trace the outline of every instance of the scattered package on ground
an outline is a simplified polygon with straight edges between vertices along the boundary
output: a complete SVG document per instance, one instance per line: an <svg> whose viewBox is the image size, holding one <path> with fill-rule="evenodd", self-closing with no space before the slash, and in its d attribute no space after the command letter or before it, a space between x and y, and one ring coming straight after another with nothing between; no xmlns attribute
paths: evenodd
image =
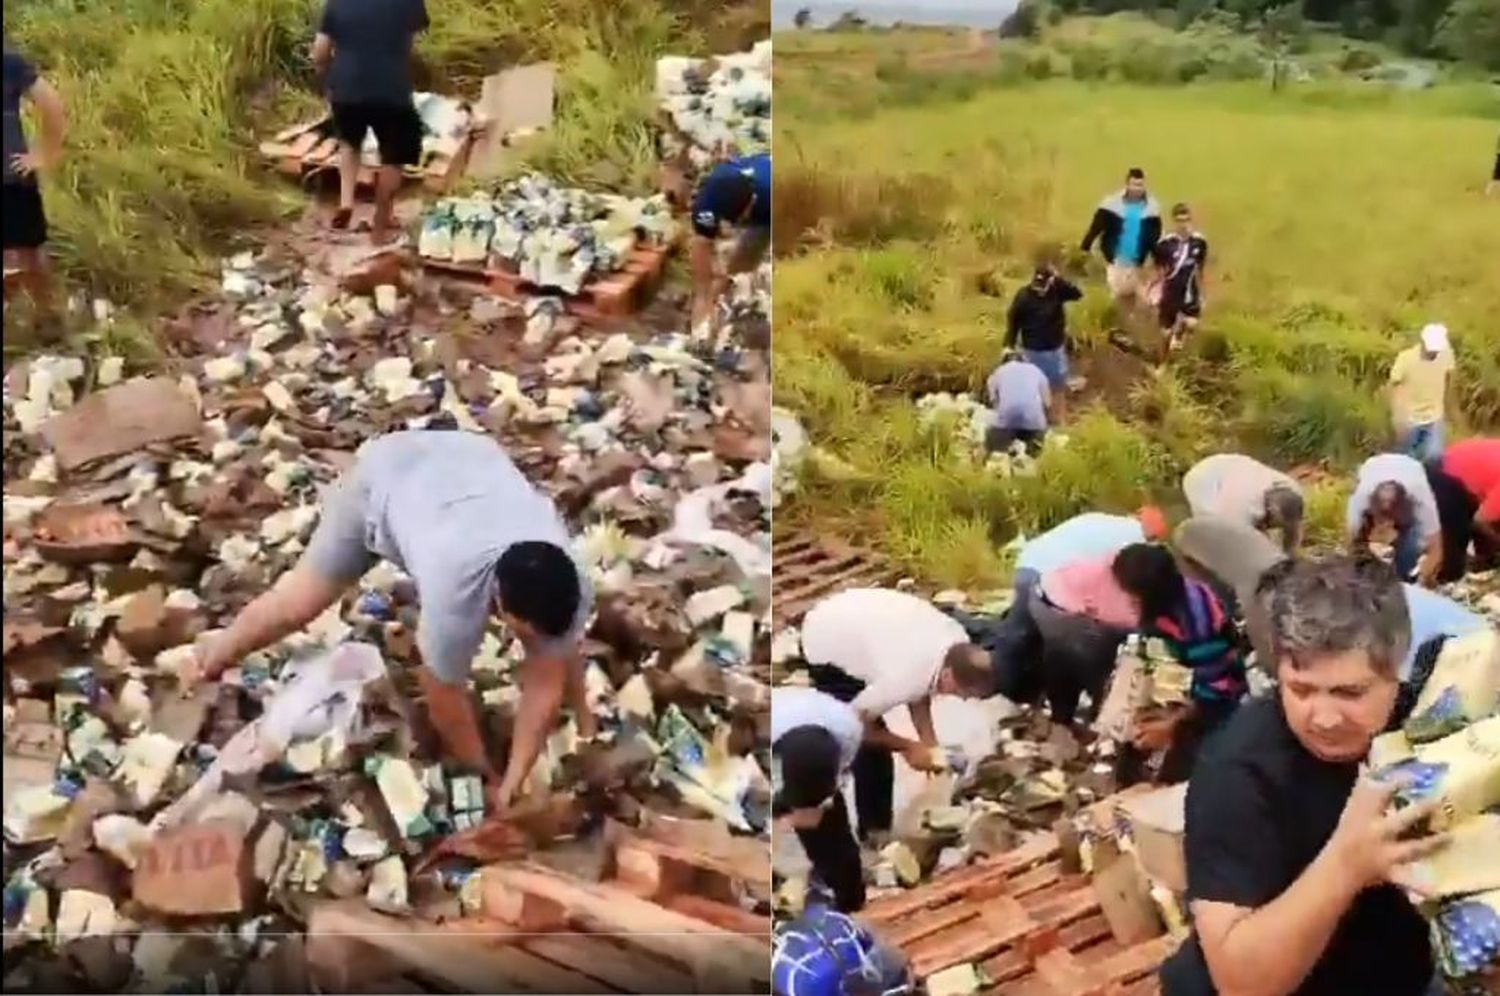
<svg viewBox="0 0 1500 996"><path fill-rule="evenodd" d="M675 223L664 197L634 198L610 194L598 194L559 185L542 174L531 174L499 184L492 196L441 199L422 218L418 252L426 259L509 269L535 285L576 293L590 276L619 270L636 246L661 246L672 240Z"/></svg>
<svg viewBox="0 0 1500 996"><path fill-rule="evenodd" d="M732 158L769 149L771 125L771 40L758 42L750 51L704 59L670 56L658 60L656 74L656 94L662 110L672 126L661 135L662 159L672 162L687 158L688 164L700 170L718 160Z"/></svg>

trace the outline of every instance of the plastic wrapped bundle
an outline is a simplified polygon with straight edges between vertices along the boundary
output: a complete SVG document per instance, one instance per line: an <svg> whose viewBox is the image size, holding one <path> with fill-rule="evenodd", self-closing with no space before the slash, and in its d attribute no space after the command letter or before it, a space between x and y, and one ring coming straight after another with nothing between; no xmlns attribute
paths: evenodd
<svg viewBox="0 0 1500 996"><path fill-rule="evenodd" d="M1462 979L1493 970L1500 957L1500 889L1486 892L1448 902L1440 907L1432 922L1433 947L1441 970L1449 979Z"/></svg>
<svg viewBox="0 0 1500 996"><path fill-rule="evenodd" d="M422 257L438 260L452 260L454 255L454 229L456 222L452 201L440 201L423 217L417 250Z"/></svg>
<svg viewBox="0 0 1500 996"><path fill-rule="evenodd" d="M1431 830L1447 830L1463 820L1500 804L1500 717L1491 717L1438 741L1416 748L1414 756L1387 766L1375 772L1378 779L1395 779L1403 783L1396 794L1397 806L1412 805L1434 798L1440 804L1430 819Z"/></svg>
<svg viewBox="0 0 1500 996"><path fill-rule="evenodd" d="M1449 844L1438 852L1407 867L1404 880L1427 896L1438 899L1496 890L1500 890L1500 813L1484 813L1466 820L1452 830Z"/></svg>
<svg viewBox="0 0 1500 996"><path fill-rule="evenodd" d="M1500 634L1490 630L1447 641L1404 726L1407 736L1416 744L1443 737L1496 712L1500 702Z"/></svg>
<svg viewBox="0 0 1500 996"><path fill-rule="evenodd" d="M771 43L767 39L748 52L721 56L713 60L694 60L670 55L657 61L657 93L660 104L687 145L689 158L698 166L704 166L720 152L735 157L768 148L770 132L771 96ZM664 136L669 156L677 152L668 136Z"/></svg>
<svg viewBox="0 0 1500 996"><path fill-rule="evenodd" d="M490 245L494 230L494 207L490 202L481 200L463 200L455 203L453 235L452 257L455 262L466 263L484 263L489 257Z"/></svg>

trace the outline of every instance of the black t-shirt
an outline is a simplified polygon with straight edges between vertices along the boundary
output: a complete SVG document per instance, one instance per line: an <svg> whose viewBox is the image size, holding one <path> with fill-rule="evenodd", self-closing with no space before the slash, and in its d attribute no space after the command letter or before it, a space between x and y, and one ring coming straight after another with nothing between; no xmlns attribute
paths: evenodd
<svg viewBox="0 0 1500 996"><path fill-rule="evenodd" d="M1201 756L1190 781L1186 801L1186 861L1189 897L1257 909L1280 896L1310 865L1333 832L1358 774L1358 764L1334 764L1318 760L1301 746L1287 724L1278 699L1248 702ZM1364 889L1343 917L1323 955L1295 993L1299 996L1421 996L1431 983L1434 965L1425 923L1399 888L1387 885ZM1205 996L1216 992L1195 934L1161 968L1163 996Z"/></svg>
<svg viewBox="0 0 1500 996"><path fill-rule="evenodd" d="M1189 289L1196 291L1201 270L1208 257L1208 244L1202 235L1195 232L1185 237L1174 232L1163 237L1152 250L1152 257L1157 267L1163 272L1167 284L1174 290L1181 291Z"/></svg>
<svg viewBox="0 0 1500 996"><path fill-rule="evenodd" d="M414 36L427 28L429 23L424 0L327 0L320 23L320 32L329 36L334 44L334 53L328 81L331 99L338 103L406 106L412 99L410 60Z"/></svg>

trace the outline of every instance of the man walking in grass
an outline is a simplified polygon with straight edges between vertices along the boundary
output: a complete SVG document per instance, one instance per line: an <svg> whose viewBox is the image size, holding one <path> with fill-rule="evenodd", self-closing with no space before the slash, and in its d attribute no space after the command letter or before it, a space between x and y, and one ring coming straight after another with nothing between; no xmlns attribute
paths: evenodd
<svg viewBox="0 0 1500 996"><path fill-rule="evenodd" d="M1019 344L1024 359L1042 371L1049 385L1053 401L1053 421L1060 421L1065 416L1067 383L1069 372L1065 305L1082 297L1081 290L1058 274L1054 265L1048 259L1037 262L1031 281L1017 291L1009 308L1004 346L1007 350Z"/></svg>
<svg viewBox="0 0 1500 996"><path fill-rule="evenodd" d="M1145 172L1137 166L1127 172L1125 187L1101 200L1080 248L1089 253L1097 240L1106 263L1108 285L1116 304L1130 309L1139 303L1142 291L1141 266L1150 258L1162 234L1162 220L1158 202L1147 192Z"/></svg>
<svg viewBox="0 0 1500 996"><path fill-rule="evenodd" d="M51 284L50 269L44 249L48 230L37 174L55 168L61 160L65 123L64 106L56 90L41 76L27 59L6 47L4 53L3 187L4 191L3 220L4 251L7 291L13 266L18 273L17 283L30 297L33 305L43 314L51 311ZM36 150L29 148L21 119L21 101L23 96L34 104L41 121Z"/></svg>
<svg viewBox="0 0 1500 996"><path fill-rule="evenodd" d="M695 196L691 209L693 233L691 260L694 288L691 316L692 328L697 329L712 316L714 308L726 290L730 276L752 270L760 265L771 245L771 161L769 153L761 153L717 164L703 180ZM720 272L716 255L716 242L727 229L738 229L737 240L724 272Z"/></svg>
<svg viewBox="0 0 1500 996"><path fill-rule="evenodd" d="M1208 255L1208 244L1203 235L1194 229L1191 210L1186 203L1177 203L1173 209L1174 230L1154 245L1151 255L1158 273L1155 291L1159 296L1157 303L1159 325L1167 341L1167 352L1174 352L1181 347L1189 333L1197 328L1202 313L1204 272Z"/></svg>
<svg viewBox="0 0 1500 996"><path fill-rule="evenodd" d="M1446 326L1430 323L1421 330L1419 343L1397 354L1389 374L1390 396L1398 450L1426 464L1441 459L1444 447L1444 420L1447 384L1455 365Z"/></svg>
<svg viewBox="0 0 1500 996"><path fill-rule="evenodd" d="M352 218L363 144L368 133L375 133L381 164L377 174L372 239L377 245L389 241L395 198L401 184L403 168L420 164L424 128L414 106L410 62L414 37L429 26L424 0L327 0L311 54L318 75L326 77L335 133L339 143L340 201L332 223L335 229L347 228Z"/></svg>

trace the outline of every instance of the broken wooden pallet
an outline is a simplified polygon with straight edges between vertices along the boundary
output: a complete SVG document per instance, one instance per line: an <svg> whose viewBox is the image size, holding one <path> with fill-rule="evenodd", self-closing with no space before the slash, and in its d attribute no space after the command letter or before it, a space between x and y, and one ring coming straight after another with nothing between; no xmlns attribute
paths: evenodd
<svg viewBox="0 0 1500 996"><path fill-rule="evenodd" d="M1003 854L939 877L915 889L871 903L861 917L905 953L920 980L963 962L978 965L996 993L1026 992L1032 996L1111 996L1153 973L1175 942L1160 938L1137 945L1123 945L1115 940L1089 878L1062 872L1057 838L1046 834Z"/></svg>
<svg viewBox="0 0 1500 996"><path fill-rule="evenodd" d="M333 137L331 118L318 120L287 128L259 146L260 154L278 171L306 183L321 175L338 168L339 142ZM473 132L466 135L453 155L436 154L427 156L421 165L406 167L403 171L407 178L421 181L425 188L435 193L445 192L464 173L474 141ZM362 162L357 178L357 189L363 192L373 190L378 168Z"/></svg>
<svg viewBox="0 0 1500 996"><path fill-rule="evenodd" d="M902 577L902 572L876 553L859 549L838 540L795 533L778 539L773 543L773 560L776 566L776 584L774 588L772 612L776 627L792 625L814 603L843 589L859 587L877 587L893 584Z"/></svg>
<svg viewBox="0 0 1500 996"><path fill-rule="evenodd" d="M659 285L671 246L637 246L626 259L621 269L587 281L576 294L563 295L566 311L585 320L624 318L644 307ZM519 274L495 267L447 261L422 257L422 265L432 271L461 279L485 283L492 293L512 301L541 294L557 294L555 290L544 288L522 279Z"/></svg>

